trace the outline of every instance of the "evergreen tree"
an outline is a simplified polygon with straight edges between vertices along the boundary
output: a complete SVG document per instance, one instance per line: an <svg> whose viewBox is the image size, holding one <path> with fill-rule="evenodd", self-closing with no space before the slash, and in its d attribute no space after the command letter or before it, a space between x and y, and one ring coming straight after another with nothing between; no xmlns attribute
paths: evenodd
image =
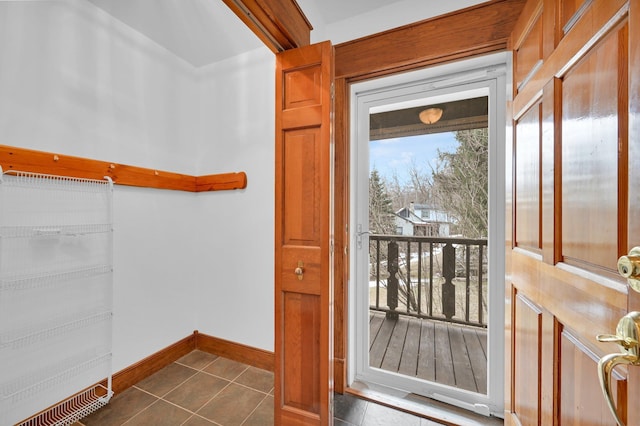
<svg viewBox="0 0 640 426"><path fill-rule="evenodd" d="M387 190L386 186L378 171L374 168L371 172L369 182L369 229L372 234L393 234L395 230L394 217L392 207L392 202Z"/></svg>
<svg viewBox="0 0 640 426"><path fill-rule="evenodd" d="M433 188L433 194L442 208L451 213L458 219L457 227L459 233L468 238L479 238L487 236L488 222L488 128L457 131L454 136L459 143L458 149L453 153L438 151L439 167L432 172Z"/></svg>

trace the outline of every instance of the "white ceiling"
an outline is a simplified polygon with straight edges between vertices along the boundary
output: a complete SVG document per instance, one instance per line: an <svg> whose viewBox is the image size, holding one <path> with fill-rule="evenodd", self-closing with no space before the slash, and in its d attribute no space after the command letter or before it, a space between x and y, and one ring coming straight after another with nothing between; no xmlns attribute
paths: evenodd
<svg viewBox="0 0 640 426"><path fill-rule="evenodd" d="M199 67L222 60L259 47L264 45L221 0L87 0L95 5L193 65Z"/></svg>
<svg viewBox="0 0 640 426"><path fill-rule="evenodd" d="M261 42L221 0L86 0L154 41L196 67L208 65L263 46ZM339 42L386 29L390 26L398 26L485 1L481 0L449 0L445 2L421 0L298 0L299 4L311 22L321 40L326 38ZM326 28L333 29L335 34L326 34Z"/></svg>

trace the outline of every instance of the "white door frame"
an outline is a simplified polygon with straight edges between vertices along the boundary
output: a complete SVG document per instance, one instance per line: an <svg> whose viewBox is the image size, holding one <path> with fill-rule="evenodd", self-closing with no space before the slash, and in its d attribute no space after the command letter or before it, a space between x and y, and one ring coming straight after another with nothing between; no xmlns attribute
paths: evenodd
<svg viewBox="0 0 640 426"><path fill-rule="evenodd" d="M401 104L403 108L421 105L425 97L436 102L489 95L489 209L488 274L489 284L488 307L488 353L487 396L432 382L415 383L422 395L483 414L503 417L504 397L504 279L505 151L506 129L506 104L509 91L511 57L508 51L354 84L351 87L351 174L350 178L351 196L350 229L354 230L352 234L350 257L348 357L347 385L351 386L356 381L374 383L409 392L417 392L400 375L369 367L368 336L369 309L368 294L368 231L369 113L390 110L389 105ZM421 102L411 106L412 101Z"/></svg>

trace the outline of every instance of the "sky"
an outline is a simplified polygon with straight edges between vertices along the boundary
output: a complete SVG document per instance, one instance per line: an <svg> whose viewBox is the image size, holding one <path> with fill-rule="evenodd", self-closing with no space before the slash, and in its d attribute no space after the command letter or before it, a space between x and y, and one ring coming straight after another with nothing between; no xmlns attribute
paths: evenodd
<svg viewBox="0 0 640 426"><path fill-rule="evenodd" d="M414 162L418 168L430 172L430 165L435 168L437 157L437 150L449 152L454 152L458 144L453 132L441 133L380 140L370 142L370 170L377 169L380 175L389 179L396 173L401 183L407 182L409 178L408 170Z"/></svg>

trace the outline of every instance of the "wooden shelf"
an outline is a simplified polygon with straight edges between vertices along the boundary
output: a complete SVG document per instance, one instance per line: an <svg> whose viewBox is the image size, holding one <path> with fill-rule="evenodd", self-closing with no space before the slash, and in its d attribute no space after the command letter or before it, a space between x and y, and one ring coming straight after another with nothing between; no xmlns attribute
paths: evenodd
<svg viewBox="0 0 640 426"><path fill-rule="evenodd" d="M187 175L165 171L84 158L8 146L0 144L0 165L4 171L16 170L62 176L69 176L93 179L103 179L106 175L113 180L114 184L150 188L196 192L241 189L246 188L247 178L244 172L218 174L199 176Z"/></svg>

